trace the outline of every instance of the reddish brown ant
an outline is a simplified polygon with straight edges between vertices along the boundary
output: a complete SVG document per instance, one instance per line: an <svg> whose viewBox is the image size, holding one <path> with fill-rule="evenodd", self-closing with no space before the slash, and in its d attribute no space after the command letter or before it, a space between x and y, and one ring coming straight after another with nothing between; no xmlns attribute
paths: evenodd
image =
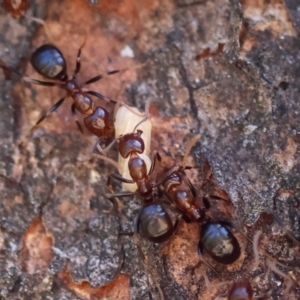
<svg viewBox="0 0 300 300"><path fill-rule="evenodd" d="M100 80L104 77L118 73L121 70L116 70L108 72L105 74L98 75L90 79L83 84L79 84L76 77L81 68L80 60L82 47L78 50L75 70L71 79L68 79L66 61L61 51L56 46L49 44L47 44L40 47L32 54L31 61L33 68L41 75L48 79L57 80L61 82L52 82L36 80L37 79L26 78L26 80L32 83L45 86L57 86L64 90L68 93L52 106L47 114L43 115L37 122L36 125L40 124L49 114L58 109L68 96L73 98L73 103L71 107L72 114L75 118L78 127L81 132L84 132L76 116L76 110L80 113L87 116L84 119L84 123L88 130L99 137L108 138L112 138L114 135L114 125L107 110L99 106L95 107L95 104L89 95L95 96L103 100L108 101L116 102L95 91L89 91L83 92L82 87Z"/></svg>
<svg viewBox="0 0 300 300"><path fill-rule="evenodd" d="M14 69L1 64L1 68L11 70L24 78L25 81L35 84L49 87L56 86L66 91L66 95L54 104L47 113L40 118L36 123L35 126L41 123L48 115L57 110L68 97L73 97L73 102L71 109L72 114L75 118L76 123L81 133L83 133L83 129L77 117L76 111L85 116L83 120L85 125L90 132L104 140L113 138L115 133L114 124L108 111L100 106L96 106L94 102L89 95L92 95L109 102L117 103L117 101L110 99L95 91L83 91L82 87L100 80L105 77L119 72L122 70L114 70L94 77L88 80L83 84L78 83L78 81L76 77L81 68L80 60L82 47L79 48L77 55L75 71L71 79L68 78L66 61L62 53L58 48L51 44L47 44L40 47L32 54L31 63L34 69L45 78L50 79L55 81L43 81L22 76L18 71Z"/></svg>
<svg viewBox="0 0 300 300"><path fill-rule="evenodd" d="M197 198L197 193L193 185L186 177L185 170L192 168L186 166L186 160L189 152L199 138L199 136L195 136L190 142L186 150L182 166L178 165L164 170L158 177L159 178L156 183L159 189L182 214L185 221L189 221L198 222L201 227L200 242L199 240L198 251L201 256L203 250L209 253L212 258L218 262L224 264L230 264L234 262L239 258L241 251L239 244L237 240L229 228L231 225L227 222L213 222L206 214L206 210L210 208L210 204L208 200L207 196L202 196L202 200L204 207L200 207L196 200ZM217 196L218 199L227 200Z"/></svg>
<svg viewBox="0 0 300 300"><path fill-rule="evenodd" d="M22 76L18 71L13 68L8 67L2 62L0 66L5 70L12 71L24 78L26 82L49 87L56 86L66 91L68 93L53 105L46 114L45 114L38 120L33 128L41 123L46 117L59 108L68 97L73 98L73 103L71 107L72 114L81 133L83 133L83 129L77 117L76 111L85 116L83 122L88 130L99 138L98 143L113 139L115 135L115 127L114 122L109 112L104 108L100 106L96 106L94 102L89 95L92 95L98 98L109 102L121 104L127 108L131 113L141 117L145 116L124 103L109 98L97 92L89 90L84 92L83 86L96 82L106 77L126 70L115 70L102 74L96 76L88 80L84 84L80 84L77 79L77 75L80 71L81 67L81 62L80 62L82 46L78 50L75 70L71 79L68 78L66 61L61 51L55 46L51 44L41 45L32 55L31 62L34 69L41 75L52 81L43 81L31 78L26 76ZM100 151L103 155L106 152L101 149Z"/></svg>
<svg viewBox="0 0 300 300"><path fill-rule="evenodd" d="M136 127L136 124L139 124L138 127L143 132L144 152L138 155L143 158L147 166L147 170L149 170L151 165L151 161L149 157L150 151L151 134L152 126L150 119L148 118L149 112L150 100L148 99L145 105L145 113L144 117L140 116L140 111L133 107L129 107L121 106L117 111L114 124L115 126L116 137L124 135L133 132ZM132 179L129 173L128 164L129 156L126 160L120 153L118 156L118 168L119 172L124 178L128 179ZM122 185L124 190L135 192L137 189L137 185L133 184L123 183Z"/></svg>
<svg viewBox="0 0 300 300"><path fill-rule="evenodd" d="M122 182L130 184L137 183L137 190L133 192L126 191L113 194L107 194L107 198L120 197L128 197L138 195L142 202L142 208L136 222L136 232L151 241L159 243L167 240L174 233L175 229L170 217L162 205L156 201L158 196L154 176L151 176L154 170L157 160L161 160L158 152L154 151L152 154L150 171L148 173L146 163L140 155L144 152L145 147L144 142L141 136L143 132L140 130L135 131L135 127L134 132L126 134L117 138L107 147L108 149L117 141L119 141L119 153L124 158L129 158L128 165L129 173L132 179L127 179L118 174L111 174L110 177ZM139 123L135 126L138 127Z"/></svg>
<svg viewBox="0 0 300 300"><path fill-rule="evenodd" d="M9 12L12 17L16 18L21 16L24 15L24 14L28 8L28 0L3 0L3 2L5 9Z"/></svg>

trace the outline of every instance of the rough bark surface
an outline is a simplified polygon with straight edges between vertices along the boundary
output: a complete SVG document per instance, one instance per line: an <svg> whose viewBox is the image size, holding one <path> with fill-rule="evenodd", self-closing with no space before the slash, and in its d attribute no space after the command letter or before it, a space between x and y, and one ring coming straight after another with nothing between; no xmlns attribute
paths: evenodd
<svg viewBox="0 0 300 300"><path fill-rule="evenodd" d="M78 49L86 39L82 54L82 66L79 78L83 81L106 71L128 68L128 70L94 83L91 89L143 109L146 99L152 99L150 112L153 129L151 148L163 154L164 158L173 157L180 162L189 141L196 133L202 135L189 157L189 165L201 166L188 174L199 193L228 194L230 202L211 199L210 215L213 219L231 221L235 227L234 232L241 245L242 255L234 264L227 266L217 264L204 253L204 257L217 272L218 276L204 265L198 255L199 225L181 221L174 237L167 244L159 245L139 241L148 265L147 273L131 236L119 236L119 232L132 232L140 205L138 199L125 199L117 211L106 197L108 175L114 171L113 167L89 153L92 137L79 133L70 110L71 99L30 133L39 116L65 94L62 90L25 83L15 74L6 74L0 69L0 237L0 299L146 299L149 295L147 281L149 275L151 292L154 299L160 299L153 278L157 281L167 299L226 299L230 281L246 277L252 284L255 296L262 299L300 299L300 274L299 247L286 235L287 229L300 240L300 101L300 3L295 0L239 0L194 1L190 0L121 0L88 1L80 0L53 1L31 0L26 15L44 19L52 36L47 36L45 29L26 17L14 19L0 5L0 60L29 76L41 79L30 66L30 55L40 45L51 42L61 49L68 63L68 72L72 74ZM206 159L210 164L214 180L206 192L201 189L207 168ZM245 236L260 240L254 247ZM116 158L116 150L111 150L110 157ZM274 222L274 213L281 222ZM208 276L210 286L204 279Z"/></svg>

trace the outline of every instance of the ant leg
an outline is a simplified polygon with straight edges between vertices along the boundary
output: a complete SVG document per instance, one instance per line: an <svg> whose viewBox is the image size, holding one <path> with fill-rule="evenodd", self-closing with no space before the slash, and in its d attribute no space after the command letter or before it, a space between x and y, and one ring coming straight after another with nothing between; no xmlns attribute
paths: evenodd
<svg viewBox="0 0 300 300"><path fill-rule="evenodd" d="M25 81L30 83L39 85L52 87L53 86L60 86L61 84L57 82L45 81L43 81L31 78L27 76L22 76L24 80Z"/></svg>
<svg viewBox="0 0 300 300"><path fill-rule="evenodd" d="M117 141L122 137L122 135L116 138L107 146L106 146L103 150L99 144L100 140L101 142L102 137L99 138L94 144L92 148L93 149L97 148L97 149L101 154L105 155L111 148L116 142Z"/></svg>
<svg viewBox="0 0 300 300"><path fill-rule="evenodd" d="M99 137L96 141L92 146L90 150L91 154L92 153L95 151L96 147L97 149L102 155L106 155L107 153L110 149L115 143L118 140L123 136L119 136L119 137L114 139L110 144L103 149L101 148L100 144L99 144L102 139L102 137ZM117 169L119 170L118 166Z"/></svg>
<svg viewBox="0 0 300 300"><path fill-rule="evenodd" d="M122 101L117 100L117 102L114 107L113 116L114 123L116 120L116 116L121 104L120 102ZM122 82L120 87L116 95L115 94L115 99L118 99L120 94L124 87L124 83Z"/></svg>
<svg viewBox="0 0 300 300"><path fill-rule="evenodd" d="M86 41L86 37L84 40L84 41L80 47L77 54L76 61L76 65L75 70L73 76L73 78L76 78L76 76L80 71L81 67L81 63L80 61L81 57L81 53L82 49L85 45Z"/></svg>
<svg viewBox="0 0 300 300"><path fill-rule="evenodd" d="M131 238L134 234L134 232L124 231L120 231L119 234L119 236L131 236Z"/></svg>
<svg viewBox="0 0 300 300"><path fill-rule="evenodd" d="M184 179L188 186L194 198L197 198L197 194L196 190L194 186L186 176L184 176Z"/></svg>
<svg viewBox="0 0 300 300"><path fill-rule="evenodd" d="M61 87L61 83L60 83L56 81L43 81L32 78L31 77L22 75L19 71L14 68L10 66L5 65L1 60L0 63L0 68L7 71L11 71L19 76L26 82L39 85L52 87L53 86L57 86Z"/></svg>
<svg viewBox="0 0 300 300"><path fill-rule="evenodd" d="M10 66L7 66L1 59L0 61L0 68L2 68L5 73L7 77L11 74L9 73L12 72L16 74L22 78L23 78L23 75L16 69Z"/></svg>
<svg viewBox="0 0 300 300"><path fill-rule="evenodd" d="M98 81L108 76L118 73L122 71L126 71L127 69L128 68L121 70L115 70L102 74L96 76L90 79L83 84L86 85L87 85Z"/></svg>
<svg viewBox="0 0 300 300"><path fill-rule="evenodd" d="M76 61L76 65L75 70L73 76L74 79L79 72L80 72L81 66L80 58L81 56L81 48L79 48L77 55Z"/></svg>
<svg viewBox="0 0 300 300"><path fill-rule="evenodd" d="M84 134L83 129L80 123L79 122L76 112L76 109L75 104L72 104L71 109L72 114L75 119L75 121L79 130L82 134Z"/></svg>
<svg viewBox="0 0 300 300"><path fill-rule="evenodd" d="M57 110L59 108L66 98L66 96L63 98L62 98L56 103L52 106L48 112L39 119L33 127L37 126L38 125L47 117L53 112Z"/></svg>
<svg viewBox="0 0 300 300"><path fill-rule="evenodd" d="M211 264L206 261L203 257L202 252L203 254L203 248L202 250L199 246L198 249L198 255L200 256L200 260L208 267L218 276L220 276L220 275L211 265Z"/></svg>
<svg viewBox="0 0 300 300"><path fill-rule="evenodd" d="M126 183L132 183L132 184L136 182L133 180L127 179L118 174L113 173L109 175L111 176L109 177L111 177L119 181Z"/></svg>
<svg viewBox="0 0 300 300"><path fill-rule="evenodd" d="M108 157L93 153L92 151L91 154L91 155L96 158L103 160L107 162L113 166L119 171L119 167L117 162L112 159ZM90 149L93 150L95 149Z"/></svg>
<svg viewBox="0 0 300 300"><path fill-rule="evenodd" d="M148 120L149 116L149 109L151 101L151 100L149 97L147 101L146 100L145 109L145 117L137 124L136 125L133 131L134 132L135 132L139 125L140 125L146 121Z"/></svg>
<svg viewBox="0 0 300 300"><path fill-rule="evenodd" d="M156 161L159 160L157 161L161 161L161 158L159 154L155 149L152 153L151 158L151 165L150 169L148 173L148 176L152 174L154 170L155 164L156 166Z"/></svg>
<svg viewBox="0 0 300 300"><path fill-rule="evenodd" d="M125 68L123 69L110 71L103 74L98 75L90 79L83 84L86 85L87 85L98 81L108 76L113 75L117 73L123 72L128 70L130 68ZM132 68L135 68L133 69L139 68L145 65L146 64L141 64Z"/></svg>
<svg viewBox="0 0 300 300"><path fill-rule="evenodd" d="M97 92L93 91L86 91L86 93L94 96L100 99L110 102L117 103L117 101L109 98Z"/></svg>
<svg viewBox="0 0 300 300"><path fill-rule="evenodd" d="M137 233L135 233L133 237L134 243L136 245L139 255L140 258L143 264L144 268L146 272L148 291L149 299L152 300L153 300L152 294L150 288L150 283L148 274L149 274L155 285L160 295L160 299L163 300L164 300L164 296L162 291L161 288L158 283L155 279L154 275L151 271L149 267L149 264L146 258L138 241Z"/></svg>
<svg viewBox="0 0 300 300"><path fill-rule="evenodd" d="M181 166L177 165L173 167L162 176L156 183L156 185L159 185L163 182L175 172L179 171L181 168Z"/></svg>
<svg viewBox="0 0 300 300"><path fill-rule="evenodd" d="M207 197L208 196L204 196L202 200L203 200L203 204L204 204L206 210L210 209L211 205Z"/></svg>
<svg viewBox="0 0 300 300"><path fill-rule="evenodd" d="M106 194L106 197L108 198L121 197L119 198L127 197L131 197L135 195L135 193L133 192L127 192L126 191L122 192L113 194L111 194L110 193Z"/></svg>
<svg viewBox="0 0 300 300"><path fill-rule="evenodd" d="M89 91L85 91L86 93L94 96L98 98L109 102L113 102L115 104L120 103L124 106L130 111L136 115L139 116L144 117L145 115L145 113L139 113L123 102L124 101L118 102L118 101L105 96L97 92L88 90ZM143 122L145 122L146 119L144 120L138 124L138 125Z"/></svg>
<svg viewBox="0 0 300 300"><path fill-rule="evenodd" d="M31 78L27 76L22 75L18 70L10 66L5 65L1 60L0 63L0 68L7 72L12 72L16 74L21 77L24 81L34 84L45 86L51 86L49 87L56 86L60 86L60 83L51 81L43 81Z"/></svg>

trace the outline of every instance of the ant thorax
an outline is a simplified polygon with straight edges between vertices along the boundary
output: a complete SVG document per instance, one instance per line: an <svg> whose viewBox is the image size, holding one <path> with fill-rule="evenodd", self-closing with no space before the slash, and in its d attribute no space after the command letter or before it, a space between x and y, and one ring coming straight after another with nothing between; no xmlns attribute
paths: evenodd
<svg viewBox="0 0 300 300"><path fill-rule="evenodd" d="M115 119L115 133L116 137L129 133L132 133L135 127L143 118L139 110L134 107L130 107L130 110L124 106L121 106L118 110ZM139 125L137 129L144 131L142 135L145 147L144 153L138 155L145 161L147 167L147 171L149 172L151 165L151 161L149 157L150 149L151 135L152 125L149 119ZM128 165L129 157L125 159L119 154L118 161L119 171L122 176L127 179L132 179L129 173ZM129 183L123 183L123 189L129 191L134 192L138 189L136 183L133 184Z"/></svg>

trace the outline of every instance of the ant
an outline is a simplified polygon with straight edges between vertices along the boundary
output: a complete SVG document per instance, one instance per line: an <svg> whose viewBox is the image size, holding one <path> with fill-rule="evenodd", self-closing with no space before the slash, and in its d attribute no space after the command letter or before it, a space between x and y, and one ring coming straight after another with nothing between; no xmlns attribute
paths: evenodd
<svg viewBox="0 0 300 300"><path fill-rule="evenodd" d="M145 114L144 118L138 115L141 112L136 108L131 106L129 111L128 107L122 106L117 111L115 119L115 125L116 137L129 133L134 132L137 123L138 127L143 132L144 152L138 155L143 158L147 166L147 170L149 170L151 165L151 161L149 157L150 149L151 135L152 125L148 117L149 114L150 100L148 99L145 104ZM118 156L118 169L123 178L132 179L129 173L128 166L128 162L129 158L125 159L120 153ZM124 190L135 192L137 189L137 184L131 184L123 183L122 185Z"/></svg>
<svg viewBox="0 0 300 300"><path fill-rule="evenodd" d="M200 136L196 135L190 142L186 150L182 166L178 165L164 170L164 174L160 175L159 179L156 183L160 191L165 194L172 204L182 213L183 219L187 222L193 221L200 223L200 238L198 246L198 252L201 257L203 250L209 253L212 258L216 261L223 264L230 264L236 261L239 257L241 253L241 248L236 238L230 230L231 224L223 221L217 222L212 221L206 214L206 212L210 207L207 194L202 196L202 201L204 205L204 208L200 207L196 201L197 193L194 187L185 174L185 170L191 169L191 167L186 166L186 161L188 154ZM212 195L212 197L226 201L226 199ZM210 180L210 178L206 178L206 180ZM200 188L202 189L206 183Z"/></svg>
<svg viewBox="0 0 300 300"><path fill-rule="evenodd" d="M81 133L83 134L83 129L77 117L77 111L81 114L85 116L83 121L87 129L102 140L108 141L114 138L115 132L114 123L108 111L104 108L100 106L96 106L94 102L89 95L91 95L103 100L117 104L118 101L110 99L99 93L91 90L85 91L81 88L84 86L98 81L108 76L121 72L121 70L115 70L102 74L96 76L88 80L84 84L80 84L77 79L77 74L80 72L81 66L80 58L83 45L79 48L77 55L75 70L70 80L67 74L67 68L66 61L61 51L55 46L51 44L46 44L41 46L32 54L31 63L34 69L41 75L52 81L43 81L23 76L15 69L7 67L2 64L1 68L11 70L21 76L27 82L39 85L52 87L56 86L66 91L66 95L60 99L36 122L35 126L39 125L44 119L61 106L68 97L73 98L73 103L71 106L71 112ZM127 106L126 104L122 103L122 105Z"/></svg>
<svg viewBox="0 0 300 300"><path fill-rule="evenodd" d="M125 178L118 174L112 173L110 177L127 184L137 184L137 190L134 192L128 191L112 194L107 194L107 198L122 197L130 197L135 195L139 196L142 202L142 207L137 218L136 225L136 232L145 238L152 242L159 243L163 242L169 239L171 235L175 232L175 227L172 222L171 218L163 206L157 201L158 197L155 179L153 175L156 163L156 161L161 159L159 154L157 151L153 151L151 158L151 166L148 173L145 160L139 155L143 154L145 147L144 141L141 136L143 132L137 128L145 120L143 120L137 124L132 133L126 134L115 139L107 148L109 148L117 141L119 141L119 153L124 159L129 158L128 165L129 173L132 179Z"/></svg>
<svg viewBox="0 0 300 300"><path fill-rule="evenodd" d="M31 63L34 69L41 75L50 80L58 80L61 82L46 81L42 81L26 77L25 80L34 84L46 86L57 86L68 93L53 105L48 112L44 115L36 122L35 126L41 123L48 115L57 110L68 97L73 98L73 103L71 107L72 114L81 133L83 134L83 129L77 117L76 111L85 116L83 121L87 129L93 134L100 138L97 142L108 141L113 139L115 135L115 128L114 121L109 112L104 108L100 106L95 107L95 104L89 95L94 96L102 100L118 104L115 108L118 108L118 105L121 104L134 114L144 117L144 114L142 114L130 107L121 101L111 99L97 92L89 90L85 91L81 88L85 85L97 82L105 77L127 70L114 70L96 76L88 80L84 84L80 84L77 79L77 75L80 71L81 67L80 57L81 59L81 51L84 44L80 47L77 54L75 71L71 79L68 78L67 71L66 61L62 53L58 48L51 44L47 44L40 47L32 54ZM99 151L103 154L104 154L104 151Z"/></svg>
<svg viewBox="0 0 300 300"><path fill-rule="evenodd" d="M28 0L22 0L18 1L10 0L3 0L3 4L7 12L9 12L12 17L16 18L24 15L24 14L28 8L29 2L28 4Z"/></svg>
<svg viewBox="0 0 300 300"><path fill-rule="evenodd" d="M30 78L24 78L30 83L46 86L57 86L68 93L50 108L49 112L44 115L37 121L35 125L39 124L50 114L58 109L68 97L73 98L73 103L71 107L72 114L75 118L76 123L81 133L83 133L83 130L79 122L76 114L76 110L80 113L87 116L83 120L85 125L89 131L99 137L106 138L112 138L114 135L114 126L108 111L100 106L95 107L95 104L89 95L95 96L102 100L109 101L116 103L116 101L109 99L96 91L83 91L82 87L100 80L106 76L112 75L120 72L120 70L116 70L108 72L105 74L98 75L90 79L83 84L80 85L76 77L81 68L81 64L80 60L82 47L79 48L77 55L75 71L71 79L68 78L67 71L66 61L62 53L58 48L51 44L41 45L32 55L31 60L32 66L39 74L48 79L61 81L57 82L42 81Z"/></svg>
<svg viewBox="0 0 300 300"><path fill-rule="evenodd" d="M129 158L128 163L128 167L129 173L132 179L125 178L118 174L111 174L110 177L127 184L132 184L136 183L138 189L134 192L128 191L112 194L107 194L107 198L122 197L128 197L138 195L142 202L142 207L137 217L135 224L135 233L144 238L154 243L162 243L170 239L176 230L177 223L174 225L170 216L162 204L157 201L158 197L155 185L155 179L154 172L156 161L161 159L157 151L153 151L151 158L151 165L148 173L145 160L141 155L144 153L145 145L143 138L141 136L143 131L136 128L147 119L147 116L136 125L132 133L128 133L115 139L104 151L106 151L117 141L119 141L119 153L124 159ZM146 270L151 276L159 292L161 300L164 299L163 293L160 287L148 266L145 258L134 233L134 240L140 256L143 261ZM151 300L153 298L149 289L149 296ZM99 145L97 145L98 149L100 152Z"/></svg>

